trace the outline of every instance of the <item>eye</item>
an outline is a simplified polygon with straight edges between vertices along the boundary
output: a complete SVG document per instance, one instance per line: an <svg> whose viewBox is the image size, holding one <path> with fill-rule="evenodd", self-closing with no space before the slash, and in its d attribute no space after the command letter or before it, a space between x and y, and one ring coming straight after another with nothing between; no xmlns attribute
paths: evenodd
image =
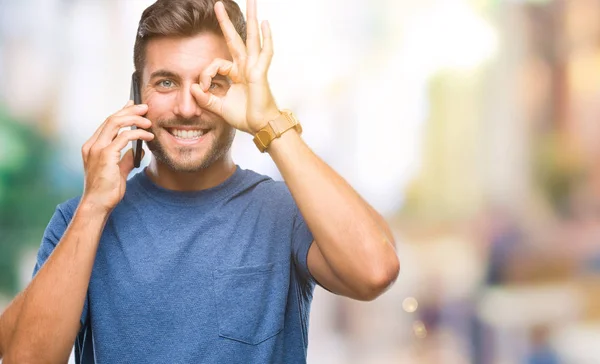
<svg viewBox="0 0 600 364"><path fill-rule="evenodd" d="M210 87L209 85L209 90L213 90L219 87L219 85L215 83L211 83Z"/></svg>
<svg viewBox="0 0 600 364"><path fill-rule="evenodd" d="M169 88L173 87L173 82L171 80L165 79L166 80L161 80L157 82L157 85L164 88Z"/></svg>

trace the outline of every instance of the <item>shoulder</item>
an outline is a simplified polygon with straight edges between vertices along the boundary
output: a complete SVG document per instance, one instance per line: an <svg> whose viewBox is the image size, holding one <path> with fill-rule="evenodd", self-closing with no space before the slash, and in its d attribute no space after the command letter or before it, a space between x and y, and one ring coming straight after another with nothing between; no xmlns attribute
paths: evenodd
<svg viewBox="0 0 600 364"><path fill-rule="evenodd" d="M45 229L44 233L42 246L48 245L52 247L56 246L70 223L79 203L80 195L58 204L54 212Z"/></svg>
<svg viewBox="0 0 600 364"><path fill-rule="evenodd" d="M289 194L289 190L286 184L282 181L277 181L269 176L261 174L251 170L242 170L244 175L244 179L253 186L253 192L257 194L269 193L273 193L279 195L284 195Z"/></svg>
<svg viewBox="0 0 600 364"><path fill-rule="evenodd" d="M79 195L63 202L57 205L56 212L57 214L61 214L64 218L68 223L72 218L79 204L81 199L81 195Z"/></svg>
<svg viewBox="0 0 600 364"><path fill-rule="evenodd" d="M253 200L262 202L263 204L276 205L289 208L291 207L295 207L295 203L287 185L282 181L277 181L268 176L249 170L244 170L244 172L248 177L250 179L256 181L251 190L251 195Z"/></svg>

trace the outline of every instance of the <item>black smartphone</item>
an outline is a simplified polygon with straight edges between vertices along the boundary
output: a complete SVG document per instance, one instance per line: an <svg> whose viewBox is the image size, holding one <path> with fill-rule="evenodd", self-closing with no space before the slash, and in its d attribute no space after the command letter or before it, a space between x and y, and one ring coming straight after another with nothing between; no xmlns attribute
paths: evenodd
<svg viewBox="0 0 600 364"><path fill-rule="evenodd" d="M142 103L141 99L140 86L138 77L136 71L132 74L130 95L130 99L133 100L135 105ZM134 158L134 167L139 169L141 161L143 142L141 139L132 141L133 152ZM134 125L130 127L133 131L138 128Z"/></svg>

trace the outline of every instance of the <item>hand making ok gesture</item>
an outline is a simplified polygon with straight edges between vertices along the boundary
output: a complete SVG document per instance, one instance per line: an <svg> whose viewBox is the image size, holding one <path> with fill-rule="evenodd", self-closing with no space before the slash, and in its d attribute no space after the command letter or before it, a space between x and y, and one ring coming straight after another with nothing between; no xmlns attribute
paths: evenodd
<svg viewBox="0 0 600 364"><path fill-rule="evenodd" d="M279 116L280 112L272 95L267 78L268 71L273 55L273 44L269 24L265 20L261 25L263 42L261 47L261 40L256 12L256 0L247 0L247 40L245 44L230 20L224 6L220 1L216 3L214 9L233 60L215 59L204 71L200 77L198 85L193 85L191 91L199 105L218 115L235 128L249 133L253 135L269 122ZM229 77L232 83L226 94L221 95L211 92L212 78L218 74Z"/></svg>

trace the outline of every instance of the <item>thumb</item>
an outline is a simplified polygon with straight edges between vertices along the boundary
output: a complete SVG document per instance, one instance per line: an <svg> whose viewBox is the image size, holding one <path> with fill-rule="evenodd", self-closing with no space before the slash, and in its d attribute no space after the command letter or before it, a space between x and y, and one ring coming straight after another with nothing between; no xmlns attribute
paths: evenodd
<svg viewBox="0 0 600 364"><path fill-rule="evenodd" d="M204 92L199 84L193 84L191 87L191 92L199 106L212 112L222 117L222 99L209 92Z"/></svg>
<svg viewBox="0 0 600 364"><path fill-rule="evenodd" d="M129 174L134 168L134 163L133 150L131 147L123 156L119 162L119 166L121 174L126 179ZM142 159L144 156L145 152L142 148Z"/></svg>

